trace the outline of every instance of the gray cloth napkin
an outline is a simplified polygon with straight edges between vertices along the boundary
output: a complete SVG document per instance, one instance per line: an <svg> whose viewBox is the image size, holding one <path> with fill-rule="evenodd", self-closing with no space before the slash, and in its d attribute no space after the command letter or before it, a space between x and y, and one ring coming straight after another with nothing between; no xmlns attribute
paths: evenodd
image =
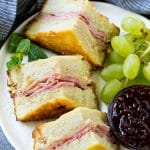
<svg viewBox="0 0 150 150"><path fill-rule="evenodd" d="M105 0L107 1L117 5L123 8L134 11L134 12L139 13L145 15L150 15L150 0Z"/></svg>
<svg viewBox="0 0 150 150"><path fill-rule="evenodd" d="M11 30L13 26L14 25L19 23L25 19L30 16L38 10L40 9L42 4L45 0L0 0L0 42L4 41L8 35Z"/></svg>
<svg viewBox="0 0 150 150"><path fill-rule="evenodd" d="M1 45L1 44L6 38L14 25L19 24L19 22L23 21L23 19L25 19L30 16L34 13L39 10L41 6L44 1L45 0L0 0L0 47ZM14 150L14 149L11 145L7 140L2 131L0 127L0 150Z"/></svg>
<svg viewBox="0 0 150 150"><path fill-rule="evenodd" d="M44 0L0 0L0 43L5 40L8 35L10 32L14 24L19 23L17 22L21 20L21 21L34 13L38 10L39 10ZM143 14L150 15L150 0L105 0L107 1L117 5L124 8ZM14 149L9 143L6 139L3 133L0 128L0 150L12 150ZM105 1L103 0L98 0L101 1Z"/></svg>
<svg viewBox="0 0 150 150"><path fill-rule="evenodd" d="M14 150L14 149L7 140L2 131L0 127L0 150Z"/></svg>

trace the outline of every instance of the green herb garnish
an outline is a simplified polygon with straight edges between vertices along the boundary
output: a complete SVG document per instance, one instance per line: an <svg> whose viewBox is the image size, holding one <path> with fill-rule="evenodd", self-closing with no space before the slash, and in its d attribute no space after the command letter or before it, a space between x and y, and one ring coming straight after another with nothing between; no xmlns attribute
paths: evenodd
<svg viewBox="0 0 150 150"><path fill-rule="evenodd" d="M31 43L31 47L29 52L28 55L28 60L29 62L35 60L39 59L43 59L48 58L47 54L42 50L42 48L33 43Z"/></svg>
<svg viewBox="0 0 150 150"><path fill-rule="evenodd" d="M39 59L43 59L48 57L46 53L42 50L42 48L37 45L33 43L28 39L23 38L23 36L22 36L17 33L13 33L9 42L8 47L8 51L12 53L15 53L14 56L13 55L8 63L7 62L7 67L9 71L15 69L18 65L22 63L23 57L24 55L28 55L28 61L31 61Z"/></svg>
<svg viewBox="0 0 150 150"><path fill-rule="evenodd" d="M17 33L13 33L10 38L10 40L8 46L8 51L12 53L15 53L18 46L18 45L23 38L23 36L22 36Z"/></svg>
<svg viewBox="0 0 150 150"><path fill-rule="evenodd" d="M31 46L30 42L31 43L29 39L24 39L22 40L21 40L16 50L17 53L24 53L22 54L27 55L30 50L30 44Z"/></svg>
<svg viewBox="0 0 150 150"><path fill-rule="evenodd" d="M20 63L21 65L22 59L23 61L23 57L22 53L17 53L12 57L11 58L11 59L8 63L7 61L7 66L8 70L12 70L16 68Z"/></svg>

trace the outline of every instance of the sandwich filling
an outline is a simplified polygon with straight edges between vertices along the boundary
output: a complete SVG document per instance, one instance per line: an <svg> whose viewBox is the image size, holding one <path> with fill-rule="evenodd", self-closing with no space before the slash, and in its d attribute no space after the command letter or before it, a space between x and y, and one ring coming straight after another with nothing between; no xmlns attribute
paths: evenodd
<svg viewBox="0 0 150 150"><path fill-rule="evenodd" d="M74 141L77 140L81 139L84 135L90 132L93 132L100 137L104 137L108 135L109 129L110 128L106 125L98 125L94 127L92 127L92 126L88 124L88 125L83 126L81 129L69 136L65 137L64 138L57 141L52 144L48 147L48 150L57 150L61 149L64 144L69 144Z"/></svg>
<svg viewBox="0 0 150 150"><path fill-rule="evenodd" d="M61 20L63 21L71 19L72 17L76 17L80 19L82 21L87 25L89 30L93 37L97 39L97 40L102 42L105 43L107 42L107 39L104 33L105 32L100 31L96 29L91 21L85 14L76 12L58 13L49 13L43 12L45 13L41 13L39 16L39 18L44 19L44 18L46 19L48 18L56 20Z"/></svg>
<svg viewBox="0 0 150 150"><path fill-rule="evenodd" d="M28 88L24 90L22 94L27 97L41 92L47 90L52 90L62 87L66 86L73 87L77 87L83 90L87 89L89 85L81 82L80 80L74 77L68 76L63 76L59 74L55 74L49 77L46 77L38 81L33 82Z"/></svg>

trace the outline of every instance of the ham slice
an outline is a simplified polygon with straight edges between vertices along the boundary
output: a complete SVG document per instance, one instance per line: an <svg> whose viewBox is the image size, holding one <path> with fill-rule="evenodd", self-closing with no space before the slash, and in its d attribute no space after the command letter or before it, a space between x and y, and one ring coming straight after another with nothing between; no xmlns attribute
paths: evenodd
<svg viewBox="0 0 150 150"><path fill-rule="evenodd" d="M75 140L79 140L81 138L86 134L90 132L94 132L96 134L101 137L103 137L107 136L109 131L109 127L106 125L98 125L94 127L93 127L89 125L86 125L84 126L79 130L73 134L62 139L55 142L49 146L48 150L57 150L61 149L61 147L65 144L69 144Z"/></svg>
<svg viewBox="0 0 150 150"><path fill-rule="evenodd" d="M61 20L63 21L68 20L72 17L77 17L82 21L88 26L89 30L94 38L98 39L97 40L102 42L105 43L107 42L107 40L104 32L100 31L99 31L95 28L93 24L87 16L82 13L75 12L59 13L48 13L44 12L46 13L41 13L38 17L42 19L43 18L50 18L56 20Z"/></svg>
<svg viewBox="0 0 150 150"><path fill-rule="evenodd" d="M79 16L80 20L81 20L88 26L89 30L93 36L94 37L98 40L103 42L106 43L107 41L106 37L104 33L104 32L96 30L96 29L93 25L89 18L82 14L79 14Z"/></svg>
<svg viewBox="0 0 150 150"><path fill-rule="evenodd" d="M38 81L33 82L28 88L24 90L23 95L27 97L37 93L39 93L46 90L52 90L62 87L66 86L73 87L77 87L83 90L87 89L88 87L89 86L84 83L83 83L76 78L74 77L68 76L64 76L57 74L55 74L49 77L46 77Z"/></svg>

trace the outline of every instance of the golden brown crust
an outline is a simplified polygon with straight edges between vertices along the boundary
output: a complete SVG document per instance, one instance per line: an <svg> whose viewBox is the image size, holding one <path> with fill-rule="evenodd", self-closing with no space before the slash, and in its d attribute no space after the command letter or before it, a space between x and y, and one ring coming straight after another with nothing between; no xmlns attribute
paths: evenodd
<svg viewBox="0 0 150 150"><path fill-rule="evenodd" d="M59 33L50 31L48 32L41 32L33 34L28 31L26 32L26 36L33 41L46 48L50 50L59 54L68 54L70 55L79 54L85 57L87 61L91 63L94 68L95 66L99 67L103 64L98 64L94 62L93 61L89 55L84 49L80 43L81 42L77 39L72 30L64 30L66 31L57 32ZM105 55L105 51L103 49L103 55ZM30 24L29 27L30 29Z"/></svg>
<svg viewBox="0 0 150 150"><path fill-rule="evenodd" d="M58 97L58 99L45 100L45 101L44 105L42 102L42 104L31 111L26 113L27 112L20 112L20 107L17 106L19 105L23 105L23 104L20 100L20 102L17 101L18 99L17 91L19 90L21 85L23 85L23 82L25 77L22 72L20 68L25 66L24 65L20 65L20 67L18 68L9 72L8 73L8 85L10 88L10 94L13 99L14 105L14 111L16 116L16 120L21 121L28 121L37 120L41 120L49 118L54 118L58 117L62 114L80 105L73 100L75 99L65 97L65 96ZM94 97L93 101L96 103L94 103L96 106L97 102L95 96ZM27 99L24 99L22 98L23 101L26 101ZM95 95L94 91L93 89L93 94ZM80 60L84 60L83 56L82 59ZM89 88L92 89L92 86ZM26 110L25 106L24 109ZM28 83L25 84L28 85ZM30 100L30 99L27 100L31 101ZM30 79L29 82L30 84ZM18 107L18 110L17 108ZM27 114L24 114L25 113Z"/></svg>
<svg viewBox="0 0 150 150"><path fill-rule="evenodd" d="M77 106L68 99L63 98L61 99L55 99L53 103L52 101L54 100L46 101L48 102L44 104L39 107L33 111L30 112L23 117L22 118L16 117L17 121L24 121L22 122L29 121L33 121L47 119L52 118L56 118L65 113L66 112L70 111L71 110ZM16 106L15 107L16 109ZM17 117L17 114L16 115Z"/></svg>
<svg viewBox="0 0 150 150"><path fill-rule="evenodd" d="M47 142L47 137L44 136L43 131L44 128L48 126L46 125L50 123L44 123L46 124L41 124L37 126L34 130L32 134L32 136L34 139L34 145L33 149L36 150L37 150L39 144L46 144ZM103 122L107 124L107 120L106 113L104 112L102 112L98 111L100 112L94 115L99 115L99 116ZM100 148L100 145L102 144L103 145L101 148L104 148L106 145L104 146L101 142L101 144L98 144ZM116 146L116 150L118 149ZM91 150L92 148L93 147L94 148L92 145ZM63 117L62 115L61 117Z"/></svg>
<svg viewBox="0 0 150 150"><path fill-rule="evenodd" d="M57 99L52 103L51 101L53 100L49 101L43 105L41 105L38 109L33 112L28 113L24 118L18 118L17 116L16 109L16 105L15 101L16 101L15 99L16 95L14 91L16 91L16 87L17 85L13 83L12 78L12 72L8 72L8 79L7 83L10 88L10 94L11 98L13 98L14 107L14 111L16 118L17 121L26 121L41 120L50 118L54 118L58 117L62 114L74 108L76 106L74 105L67 99Z"/></svg>
<svg viewBox="0 0 150 150"><path fill-rule="evenodd" d="M59 33L51 31L47 32L41 32L34 34L30 33L30 31L27 31L26 34L27 37L32 40L49 49L54 50L59 53L65 53L70 54L74 53L75 49L79 51L82 47L81 46L74 35L73 36L73 32L69 30L64 30L66 31L57 32Z"/></svg>
<svg viewBox="0 0 150 150"><path fill-rule="evenodd" d="M34 129L32 133L32 137L35 138L39 135L42 136L42 135L41 131L44 125L45 124L39 124L38 127L37 125L35 129Z"/></svg>
<svg viewBox="0 0 150 150"><path fill-rule="evenodd" d="M60 54L78 54L82 55L91 63L93 68L98 68L103 66L104 60L105 57L107 52L106 51L108 43L114 35L118 35L119 33L119 28L114 25L114 24L109 22L109 19L105 16L104 16L97 11L95 9L94 5L90 2L89 1L86 9L90 9L86 12L91 20L95 20L90 13L91 12L90 10L94 11L96 11L95 15L98 20L101 20L102 23L100 23L98 30L102 30L106 36L107 42L105 42L99 41L100 49L99 53L100 51L99 57L103 58L99 62L95 60L91 56L85 48L85 46L81 44L80 39L79 41L73 30L68 30L56 32L50 31L42 32L38 31L33 33L31 29L39 20L40 23L40 15L42 12L46 12L44 10L47 4L47 1L46 1L43 6L40 13L35 17L26 25L26 29L24 32L27 37L35 42L48 49ZM97 22L98 21L94 22L93 23L93 24Z"/></svg>
<svg viewBox="0 0 150 150"><path fill-rule="evenodd" d="M32 138L34 138L34 145L33 145L33 149L36 150L36 145L38 143L38 140L40 140L42 143L44 143L44 144L47 142L47 139L43 136L43 134L42 134L42 128L44 127L44 124L41 124L37 126L33 131L32 133ZM40 138L40 139L39 139Z"/></svg>

